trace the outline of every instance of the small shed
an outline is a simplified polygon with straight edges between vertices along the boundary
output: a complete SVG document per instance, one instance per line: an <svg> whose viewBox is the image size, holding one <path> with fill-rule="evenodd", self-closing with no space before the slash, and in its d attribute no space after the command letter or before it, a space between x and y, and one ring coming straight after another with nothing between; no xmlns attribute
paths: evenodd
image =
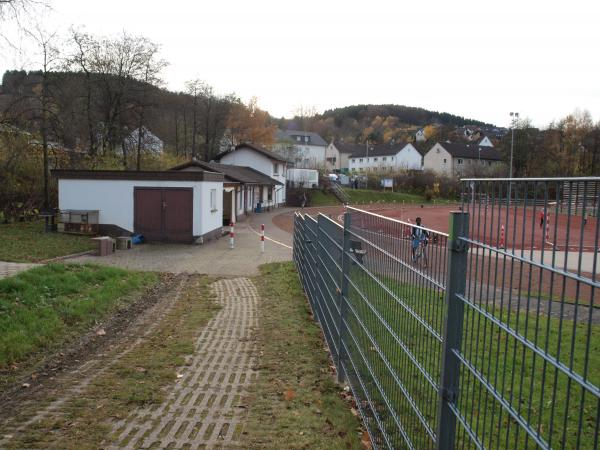
<svg viewBox="0 0 600 450"><path fill-rule="evenodd" d="M209 171L124 171L102 170L54 170L53 174L58 180L59 210L99 210L99 229L101 234L119 235L142 234L148 241L162 241L188 243L203 241L220 235L222 231L222 216L223 174Z"/></svg>

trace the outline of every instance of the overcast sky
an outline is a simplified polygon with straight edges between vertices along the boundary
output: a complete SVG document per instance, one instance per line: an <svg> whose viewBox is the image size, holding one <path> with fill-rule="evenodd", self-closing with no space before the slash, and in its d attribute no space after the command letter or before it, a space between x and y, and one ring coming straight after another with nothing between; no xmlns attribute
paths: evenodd
<svg viewBox="0 0 600 450"><path fill-rule="evenodd" d="M276 116L291 116L300 106L322 110L360 103L393 103L444 111L506 126L510 111L517 111L542 126L577 109L588 109L596 120L600 120L600 0L413 1L359 1L326 0L278 1L247 0L177 1L107 0L99 1L53 0L51 16L44 20L48 27L65 30L73 24L96 34L115 34L123 30L148 37L161 45L162 55L170 64L162 76L170 89L181 90L186 80L199 78L209 83L220 93L236 93L244 100L257 95L260 106ZM5 57L0 60L1 71L24 63L17 57Z"/></svg>

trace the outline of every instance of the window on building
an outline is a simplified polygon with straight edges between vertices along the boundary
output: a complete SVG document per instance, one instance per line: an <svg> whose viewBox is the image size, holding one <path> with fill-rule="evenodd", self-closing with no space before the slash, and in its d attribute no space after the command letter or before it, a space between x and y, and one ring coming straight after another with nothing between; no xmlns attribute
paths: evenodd
<svg viewBox="0 0 600 450"><path fill-rule="evenodd" d="M363 160L361 157L359 160L359 163L362 163L363 161Z"/></svg>
<svg viewBox="0 0 600 450"><path fill-rule="evenodd" d="M437 155L438 154L440 153L440 149L438 147L436 150Z"/></svg>
<svg viewBox="0 0 600 450"><path fill-rule="evenodd" d="M443 161L444 164L448 163L447 162L446 158L444 158Z"/></svg>
<svg viewBox="0 0 600 450"><path fill-rule="evenodd" d="M460 166L461 165L463 164L463 160L459 158L457 162Z"/></svg>
<svg viewBox="0 0 600 450"><path fill-rule="evenodd" d="M297 142L301 142L301 136L296 136L296 138Z"/></svg>
<svg viewBox="0 0 600 450"><path fill-rule="evenodd" d="M211 212L217 211L217 190L215 189L211 189L210 192L210 198Z"/></svg>
<svg viewBox="0 0 600 450"><path fill-rule="evenodd" d="M391 160L394 161L394 157L392 155Z"/></svg>
<svg viewBox="0 0 600 450"><path fill-rule="evenodd" d="M308 143L309 141L309 137L307 136L305 136L305 142Z"/></svg>
<svg viewBox="0 0 600 450"><path fill-rule="evenodd" d="M387 159L388 158L384 157L381 159L385 162Z"/></svg>
<svg viewBox="0 0 600 450"><path fill-rule="evenodd" d="M273 194L273 190L272 188L268 188L267 191L267 195L268 193L267 197L268 201L272 201Z"/></svg>
<svg viewBox="0 0 600 450"><path fill-rule="evenodd" d="M378 158L374 157L376 158L373 158L373 161L376 162L378 161Z"/></svg>
<svg viewBox="0 0 600 450"><path fill-rule="evenodd" d="M352 163L356 163L356 159L352 159Z"/></svg>
<svg viewBox="0 0 600 450"><path fill-rule="evenodd" d="M274 175L278 175L278 168L279 164L277 163L273 163L273 173Z"/></svg>

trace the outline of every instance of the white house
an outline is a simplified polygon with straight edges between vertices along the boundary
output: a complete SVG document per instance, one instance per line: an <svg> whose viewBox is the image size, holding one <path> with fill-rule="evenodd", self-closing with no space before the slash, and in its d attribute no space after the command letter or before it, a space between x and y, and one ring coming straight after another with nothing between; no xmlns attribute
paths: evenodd
<svg viewBox="0 0 600 450"><path fill-rule="evenodd" d="M326 162L325 167L327 171L338 171L342 173L347 173L349 170L349 161L351 154L358 150L361 144L346 144L342 142L331 142L326 149Z"/></svg>
<svg viewBox="0 0 600 450"><path fill-rule="evenodd" d="M422 155L411 143L402 143L400 144L389 144L371 145L359 144L356 151L353 152L349 160L349 166L350 172L389 171L395 171L403 169L418 170L422 170Z"/></svg>
<svg viewBox="0 0 600 450"><path fill-rule="evenodd" d="M490 168L496 168L502 164L502 157L498 150L492 147L484 147L473 144L452 143L444 142L438 142L424 155L424 169L432 170L438 173L454 176L460 176L469 171L469 168L483 167Z"/></svg>
<svg viewBox="0 0 600 450"><path fill-rule="evenodd" d="M427 139L424 128L420 128L415 134L415 138L416 142L425 142Z"/></svg>
<svg viewBox="0 0 600 450"><path fill-rule="evenodd" d="M479 141L477 144L478 146L485 147L494 147L494 145L493 143L488 136L483 136Z"/></svg>
<svg viewBox="0 0 600 450"><path fill-rule="evenodd" d="M281 187L282 183L256 170L249 167L193 160L172 168L171 170L186 171L209 171L224 174L223 193L223 225L226 226L237 221L247 214L252 213L259 202L263 209L277 206L276 193Z"/></svg>
<svg viewBox="0 0 600 450"><path fill-rule="evenodd" d="M58 180L58 197L60 210L99 211L100 234L127 235L140 232L149 241L192 242L200 242L222 234L222 212L223 174L206 171L190 172L164 171L63 170L53 170L53 174Z"/></svg>
<svg viewBox="0 0 600 450"><path fill-rule="evenodd" d="M327 143L317 133L300 131L287 130L287 131L278 130L276 136L276 142L272 149L277 153L284 156L298 168L324 168L326 163L326 153Z"/></svg>
<svg viewBox="0 0 600 450"><path fill-rule="evenodd" d="M275 153L253 144L243 143L231 149L220 153L215 157L215 161L225 164L237 166L249 167L268 176L282 184L275 189L275 204L280 205L285 204L286 198L286 190L285 192L287 163L285 159Z"/></svg>
<svg viewBox="0 0 600 450"><path fill-rule="evenodd" d="M124 140L124 144L128 151L131 152L137 151L138 145L138 140L140 137L140 129L141 131L141 148L143 152L157 154L163 153L164 147L164 142L145 127L143 125L141 128L137 128L130 133Z"/></svg>

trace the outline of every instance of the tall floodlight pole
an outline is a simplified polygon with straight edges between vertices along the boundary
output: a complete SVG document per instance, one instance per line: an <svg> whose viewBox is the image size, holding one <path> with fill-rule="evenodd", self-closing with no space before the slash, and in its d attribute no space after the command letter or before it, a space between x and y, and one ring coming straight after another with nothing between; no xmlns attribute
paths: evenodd
<svg viewBox="0 0 600 450"><path fill-rule="evenodd" d="M510 182L509 180L508 193L508 205L510 205L511 197L511 192L513 172L513 164L514 142L514 130L516 122L519 117L519 112L510 112L511 120L511 142L510 157L509 176Z"/></svg>

